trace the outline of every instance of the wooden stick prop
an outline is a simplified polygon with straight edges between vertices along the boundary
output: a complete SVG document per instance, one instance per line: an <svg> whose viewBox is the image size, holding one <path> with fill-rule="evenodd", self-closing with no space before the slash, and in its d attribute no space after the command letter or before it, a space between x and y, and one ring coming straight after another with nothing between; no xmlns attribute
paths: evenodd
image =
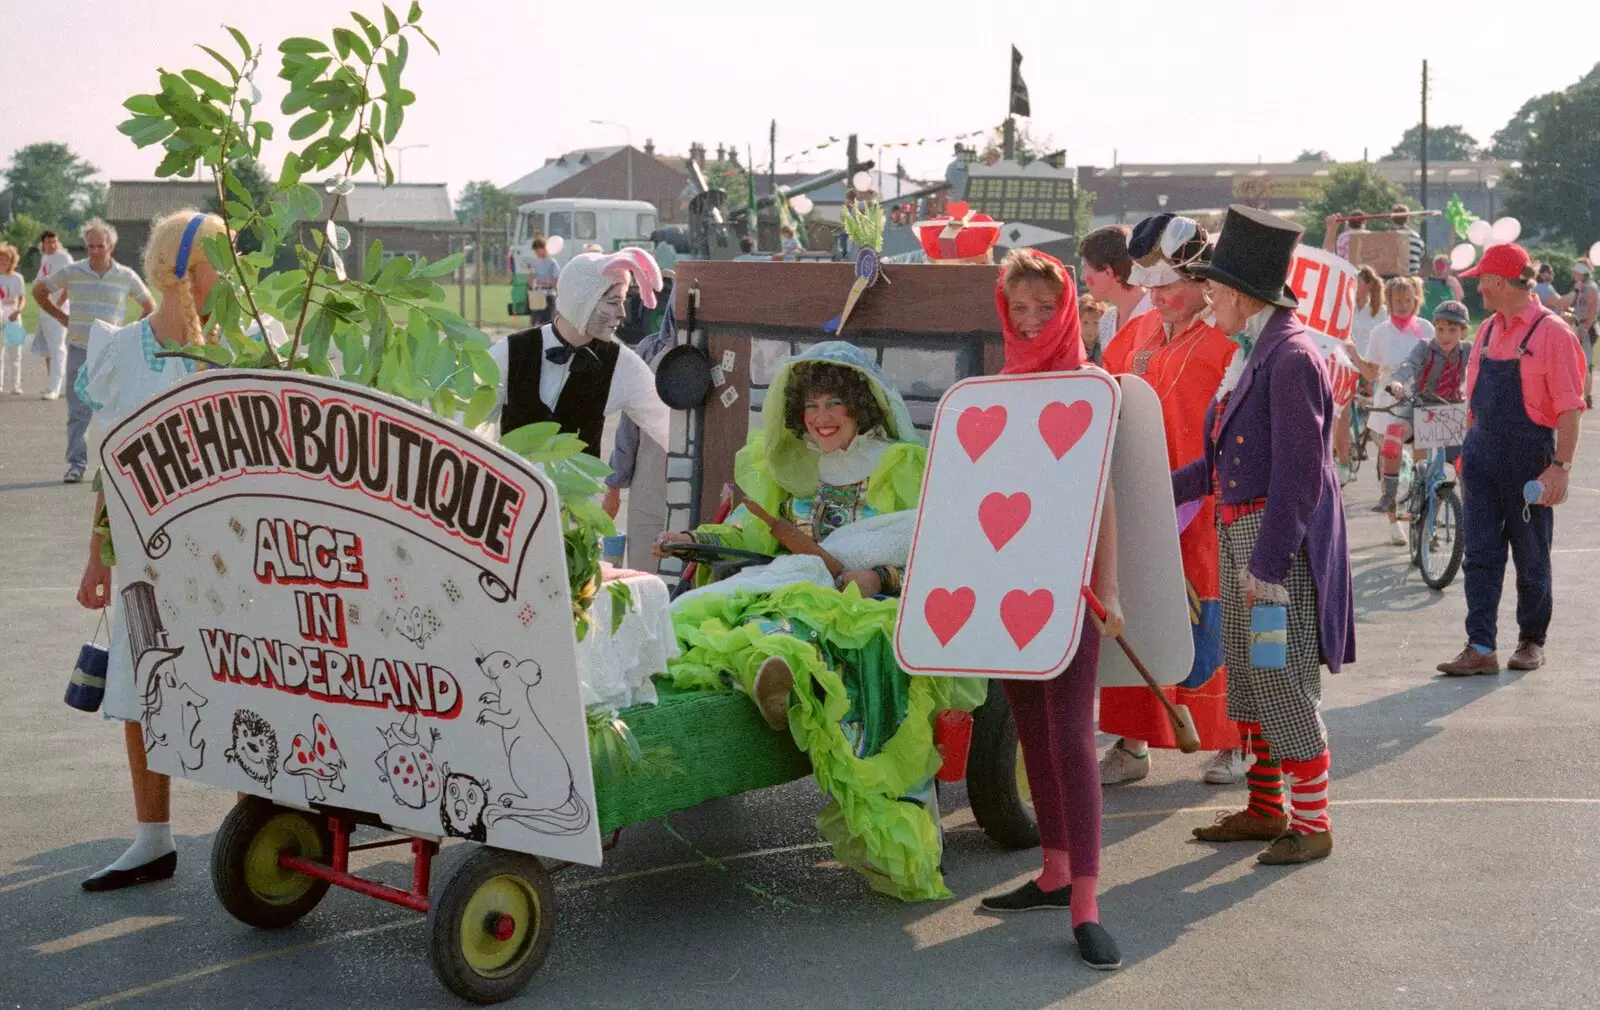
<svg viewBox="0 0 1600 1010"><path fill-rule="evenodd" d="M1396 212L1377 214L1363 214L1337 217L1336 221L1343 223L1358 220L1390 220L1403 218L1439 216L1444 212L1437 210L1419 210L1402 213Z"/></svg>
<svg viewBox="0 0 1600 1010"><path fill-rule="evenodd" d="M1183 753L1190 754L1199 751L1201 743L1191 714L1185 705L1176 705L1169 699L1150 673L1120 633L1115 639L1131 663L1163 706L1171 722L1179 748ZM1107 618L1107 613L1103 605L1090 588L1085 586L1082 591L1084 598L1097 618L1103 623Z"/></svg>
<svg viewBox="0 0 1600 1010"><path fill-rule="evenodd" d="M817 556L824 562L830 574L837 578L846 570L841 562L827 551L815 540L788 521L773 516L752 499L736 484L732 484L732 501L735 506L742 504L757 518L768 525L779 544L792 553Z"/></svg>

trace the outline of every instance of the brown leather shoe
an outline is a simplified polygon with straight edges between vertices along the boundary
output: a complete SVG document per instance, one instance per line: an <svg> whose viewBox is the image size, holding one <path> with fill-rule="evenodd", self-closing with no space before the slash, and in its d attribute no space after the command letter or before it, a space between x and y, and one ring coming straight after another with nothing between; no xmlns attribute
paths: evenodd
<svg viewBox="0 0 1600 1010"><path fill-rule="evenodd" d="M1496 652L1483 654L1469 644L1452 660L1439 664L1436 668L1439 672L1449 676L1493 675L1501 672Z"/></svg>
<svg viewBox="0 0 1600 1010"><path fill-rule="evenodd" d="M1258 855L1258 862L1265 865L1294 865L1324 858L1331 854L1333 842L1331 830L1310 834L1287 832L1279 836L1268 848Z"/></svg>
<svg viewBox="0 0 1600 1010"><path fill-rule="evenodd" d="M1522 671L1531 671L1540 668L1545 662L1545 657L1541 645L1528 640L1522 640L1507 664L1511 670Z"/></svg>
<svg viewBox="0 0 1600 1010"><path fill-rule="evenodd" d="M1193 836L1202 841L1223 843L1241 841L1273 841L1288 829L1288 816L1271 818L1258 816L1247 811L1241 811L1217 817L1216 823L1191 829Z"/></svg>
<svg viewBox="0 0 1600 1010"><path fill-rule="evenodd" d="M766 659L758 670L752 686L753 697L763 718L772 729L779 731L787 730L789 726L787 710L789 695L793 688L793 675L789 666L781 657L771 656Z"/></svg>

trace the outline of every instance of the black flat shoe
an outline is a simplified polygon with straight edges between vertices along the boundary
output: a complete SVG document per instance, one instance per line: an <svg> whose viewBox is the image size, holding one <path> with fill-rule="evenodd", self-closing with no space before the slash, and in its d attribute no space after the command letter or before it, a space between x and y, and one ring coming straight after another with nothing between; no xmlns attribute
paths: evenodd
<svg viewBox="0 0 1600 1010"><path fill-rule="evenodd" d="M1007 912L1035 910L1067 910L1070 906L1071 884L1052 891L1044 891L1032 880L1008 893L983 898L979 904L986 910Z"/></svg>
<svg viewBox="0 0 1600 1010"><path fill-rule="evenodd" d="M174 875L178 854L174 851L137 867L121 870L104 870L84 880L81 886L85 891L96 892L116 890L150 882L168 879Z"/></svg>
<svg viewBox="0 0 1600 1010"><path fill-rule="evenodd" d="M1108 971L1120 968L1122 964L1120 952L1114 940L1106 930L1097 922L1087 922L1074 927L1073 932L1080 956L1086 965L1094 969Z"/></svg>

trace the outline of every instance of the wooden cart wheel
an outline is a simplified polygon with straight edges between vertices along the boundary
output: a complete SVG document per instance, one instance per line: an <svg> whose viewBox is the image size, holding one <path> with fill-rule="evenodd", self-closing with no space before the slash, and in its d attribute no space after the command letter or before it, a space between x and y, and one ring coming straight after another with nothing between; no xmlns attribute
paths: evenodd
<svg viewBox="0 0 1600 1010"><path fill-rule="evenodd" d="M213 889L224 908L237 919L257 928L272 929L287 927L312 910L328 891L329 883L278 866L278 855L286 852L310 860L325 860L332 849L332 837L325 818L278 806L262 798L251 796L241 799L229 813L214 838L211 863Z"/></svg>
<svg viewBox="0 0 1600 1010"><path fill-rule="evenodd" d="M534 856L482 846L468 857L443 886L438 900L431 905L427 921L429 957L437 977L451 992L473 1003L489 1004L511 999L521 992L546 960L556 932L554 894L547 872Z"/></svg>
<svg viewBox="0 0 1600 1010"><path fill-rule="evenodd" d="M991 840L1006 848L1031 848L1039 843L1037 821L1011 710L999 682L990 680L987 701L974 712L973 732L967 775L968 795L974 819Z"/></svg>

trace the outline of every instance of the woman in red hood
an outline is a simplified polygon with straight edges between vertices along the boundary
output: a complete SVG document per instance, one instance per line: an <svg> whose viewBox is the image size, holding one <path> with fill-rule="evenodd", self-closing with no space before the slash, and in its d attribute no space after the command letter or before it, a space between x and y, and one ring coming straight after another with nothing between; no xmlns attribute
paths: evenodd
<svg viewBox="0 0 1600 1010"><path fill-rule="evenodd" d="M1038 821L1043 858L1043 873L1010 893L983 898L983 907L996 911L1068 908L1081 958L1091 967L1108 971L1121 966L1117 943L1099 923L1097 892L1101 838L1101 792L1095 748L1094 707L1100 640L1087 626L1075 656L1061 675L1045 681L1002 680L1015 721ZM1004 375L1065 371L1087 367L1078 319L1077 298L1065 267L1054 258L1031 249L1017 249L1006 255L995 294L1005 340ZM1094 589L1109 613L1102 633L1111 637L1121 632L1122 622L1116 580L1116 525L1113 504L1108 490L1101 526L1093 577Z"/></svg>

